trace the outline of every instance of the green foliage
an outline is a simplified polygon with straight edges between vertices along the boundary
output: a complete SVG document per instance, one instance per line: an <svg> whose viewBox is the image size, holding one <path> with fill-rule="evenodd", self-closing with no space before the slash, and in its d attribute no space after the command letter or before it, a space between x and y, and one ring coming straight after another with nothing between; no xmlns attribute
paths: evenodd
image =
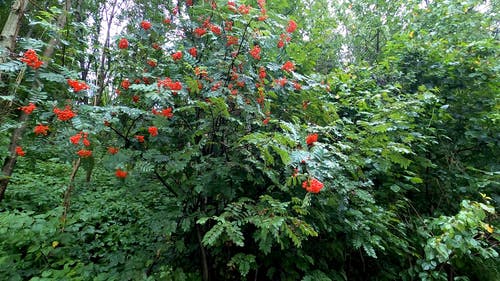
<svg viewBox="0 0 500 281"><path fill-rule="evenodd" d="M449 217L443 216L433 219L425 223L426 230L420 230L419 233L425 233L424 258L417 260L417 264L423 271L417 270L420 279L425 280L434 280L438 275L440 279L447 276L438 268L443 268L444 265L453 265L460 273L465 266L464 261L473 260L480 261L499 260L499 255L489 243L492 243L487 239L480 239L480 237L489 236L498 231L493 229L492 226L485 222L486 216L494 214L494 207L482 203L465 201L461 202L461 210L455 216ZM498 271L489 271L489 275L498 277ZM475 275L465 275L466 280Z"/></svg>
<svg viewBox="0 0 500 281"><path fill-rule="evenodd" d="M56 26L56 17L65 11L55 8L34 12L31 17L36 39L20 39L20 50L34 48L39 54L53 36L62 40L50 65L35 70L14 59L0 64L3 113L0 128L0 157L7 158L11 131L24 124L27 128L19 143L27 151L13 177L0 213L0 275L13 280L361 280L452 280L496 280L499 272L492 265L498 262L499 221L495 213L498 203L498 69L493 14L484 17L477 0L460 3L380 3L376 1L331 2L327 1L271 1L264 21L257 20L264 12L254 7L246 14L243 4L256 5L251 1L236 1L236 11L225 1L192 1L154 1L156 9L137 1L116 13L109 0L77 6L62 29ZM105 20L120 19L122 32L101 42ZM22 106L34 101L37 108L22 125L16 121ZM70 105L77 116L62 122L52 110ZM91 89L77 92L68 86L67 78L85 81ZM39 124L49 125L48 135L36 135L34 129ZM294 33L286 30L290 17L300 26ZM293 62L296 70L288 71L282 67L287 60ZM260 59L249 53L257 45L261 48ZM120 38L128 39L129 48L118 48ZM92 150L91 157L78 156L78 150ZM151 21L151 29L140 27L143 20ZM90 144L74 140L81 133ZM313 180L321 190L310 190ZM181 59L171 55L181 51Z"/></svg>
<svg viewBox="0 0 500 281"><path fill-rule="evenodd" d="M237 267L239 272L241 273L242 277L245 277L251 269L255 268L256 263L255 261L256 257L252 255L246 255L241 253L237 253L230 261L229 260L228 267L232 268L233 267Z"/></svg>
<svg viewBox="0 0 500 281"><path fill-rule="evenodd" d="M170 238L176 227L175 222L163 219L172 215L176 204L166 197L158 198L157 195L164 192L163 188L149 181L135 182L121 189L109 184L114 181L98 171L95 184L89 185L79 178L73 192L70 210L71 214L66 222L62 224L63 209L59 195L67 188L61 176L69 172L66 165L38 162L37 169L53 169L44 172L40 171L29 172L28 167L21 167L13 179L11 198L1 214L0 233L2 240L0 247L1 256L0 271L4 277L10 280L40 279L101 280L148 280L144 272L156 268L154 278L169 278L174 279L181 274L170 267L158 266L170 258L166 246L174 242ZM27 203L32 201L39 201L37 208L33 210L33 205ZM141 190L128 190L132 185ZM28 195L38 199L28 199Z"/></svg>

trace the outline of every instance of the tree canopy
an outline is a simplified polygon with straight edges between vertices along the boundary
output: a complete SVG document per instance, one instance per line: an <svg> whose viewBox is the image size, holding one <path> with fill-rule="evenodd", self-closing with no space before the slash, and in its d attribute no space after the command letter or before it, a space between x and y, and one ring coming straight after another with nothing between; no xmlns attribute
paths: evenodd
<svg viewBox="0 0 500 281"><path fill-rule="evenodd" d="M499 280L500 222L496 213L500 207L499 178L499 111L498 4L494 1L309 1L236 1L204 0L134 1L129 0L95 1L0 1L0 155L3 165L0 177L0 274L10 280L484 280Z"/></svg>

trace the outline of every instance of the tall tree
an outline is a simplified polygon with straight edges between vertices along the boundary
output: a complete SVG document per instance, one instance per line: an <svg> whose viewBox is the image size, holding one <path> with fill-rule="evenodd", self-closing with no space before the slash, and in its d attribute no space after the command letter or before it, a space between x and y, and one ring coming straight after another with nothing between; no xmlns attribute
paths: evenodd
<svg viewBox="0 0 500 281"><path fill-rule="evenodd" d="M0 34L0 63L5 61L6 57L10 55L10 52L13 52L16 44L16 40L22 21L24 14L30 0L16 0L12 5L6 21Z"/></svg>
<svg viewBox="0 0 500 281"><path fill-rule="evenodd" d="M12 6L9 15L0 35L0 63L5 61L6 59L15 48L16 40L21 24L25 9L26 9L29 1L27 0L16 0ZM24 130L21 125L21 127L15 129L12 135L9 150L10 155L5 160L2 167L2 175L0 175L0 203L2 200L10 177L14 168L17 155L15 150ZM27 115L22 113L18 120L22 125L27 119ZM2 78L0 71L0 82ZM2 111L7 111L6 109L2 109Z"/></svg>
<svg viewBox="0 0 500 281"><path fill-rule="evenodd" d="M15 150L19 148L19 144L26 129L27 123L29 116L25 111L21 111L18 121L18 126L13 129L10 139L9 154L5 159L2 168L2 176L0 179L0 202L3 200L5 192L16 164L18 154ZM61 38L55 37L50 40L44 52L44 63L48 64L54 52L55 47L59 44ZM62 12L58 18L57 25L58 29L62 29L66 23L67 15L71 6L71 0L66 0L63 12ZM20 7L24 11L28 1L25 4L22 0L16 1L19 5L13 5L14 19L18 20L12 22L18 24L19 24L22 14L18 15ZM12 31L14 29L6 24L4 28L7 28ZM17 35L19 29L19 26L16 26L15 31ZM33 87L39 87L36 82ZM5 34L10 35L10 32ZM24 6L18 6L21 4ZM7 37L11 39L13 37Z"/></svg>

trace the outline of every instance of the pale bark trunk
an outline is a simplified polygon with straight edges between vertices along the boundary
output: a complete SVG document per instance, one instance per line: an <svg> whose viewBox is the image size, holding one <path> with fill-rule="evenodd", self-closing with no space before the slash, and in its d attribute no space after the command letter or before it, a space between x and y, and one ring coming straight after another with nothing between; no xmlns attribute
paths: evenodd
<svg viewBox="0 0 500 281"><path fill-rule="evenodd" d="M16 0L11 7L11 10L8 17L3 29L0 35L0 63L5 61L5 60L14 50L16 44L16 40L19 30L21 26L21 22L29 0Z"/></svg>
<svg viewBox="0 0 500 281"><path fill-rule="evenodd" d="M0 36L0 63L4 62L9 57L11 52L15 50L16 40L21 24L22 18L27 7L28 0L16 0L11 7L11 10ZM25 122L28 118L28 115L23 112L19 118L21 125L18 129L17 127L12 134L9 149L10 156L6 158L2 168L2 173L0 176L0 202L3 200L4 194L13 171L17 160L17 156L15 150L21 138L25 128ZM0 74L0 81L1 79L1 72Z"/></svg>
<svg viewBox="0 0 500 281"><path fill-rule="evenodd" d="M108 74L110 67L111 60L111 56L109 51L110 45L111 34L110 34L114 17L116 12L115 11L117 6L118 0L115 0L111 5L111 12L106 16L107 20L107 24L106 28L107 28L106 34L103 51L101 55L100 64L97 80L97 92L94 98L94 106L101 105L101 98L103 94L105 88L105 84ZM104 11L105 14L108 11Z"/></svg>
<svg viewBox="0 0 500 281"><path fill-rule="evenodd" d="M2 175L0 175L0 202L2 201L9 182L15 167L17 156L14 149L19 145L25 130L26 130L26 124L29 116L22 111L18 121L21 125L14 130L11 137L10 150L9 148L10 155L5 160L2 170ZM44 53L44 63L47 65L54 52L55 48L59 43L60 37L56 37L51 39ZM58 19L58 27L62 28L65 26L67 18L67 14L71 5L71 0L66 0L65 9ZM19 14L19 4L24 1L29 2L26 0L19 0L14 3L11 13ZM7 23L4 28L9 28ZM15 40L13 44L12 49L15 45ZM19 26L21 19L19 16ZM20 13L21 17L24 12Z"/></svg>
<svg viewBox="0 0 500 281"><path fill-rule="evenodd" d="M47 67L49 61L53 54L56 46L59 44L60 40L60 35L57 35L50 40L48 45L43 54L44 63ZM67 19L67 15L71 7L71 0L66 0L64 10L60 16L59 16L57 25L59 29L63 29L66 24Z"/></svg>

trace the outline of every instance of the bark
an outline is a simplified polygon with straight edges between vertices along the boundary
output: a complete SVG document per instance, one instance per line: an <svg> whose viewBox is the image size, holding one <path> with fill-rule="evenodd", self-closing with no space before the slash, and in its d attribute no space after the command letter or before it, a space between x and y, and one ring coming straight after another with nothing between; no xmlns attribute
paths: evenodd
<svg viewBox="0 0 500 281"><path fill-rule="evenodd" d="M11 10L0 36L0 63L4 62L15 48L16 40L21 24L22 18L27 7L28 0L16 0L11 7ZM16 164L17 158L15 150L18 144L21 139L26 125L25 122L28 118L28 115L23 112L19 118L21 126L15 129L11 137L11 142L9 148L10 155L5 160L2 169L2 173L0 176L0 202L2 201L8 184ZM1 79L1 72L0 74L0 81Z"/></svg>
<svg viewBox="0 0 500 281"><path fill-rule="evenodd" d="M60 39L60 35L54 37L49 41L48 45L43 54L44 60L45 65L48 65L48 63L53 54L55 49L58 44L59 46ZM61 29L65 27L67 19L67 15L71 7L71 0L66 0L65 3L64 11L62 13L58 18L57 28Z"/></svg>
<svg viewBox="0 0 500 281"><path fill-rule="evenodd" d="M107 20L107 24L106 28L107 28L105 40L102 55L101 53L100 65L98 73L97 82L97 93L94 98L94 106L101 105L101 98L103 94L105 88L105 84L108 74L110 67L111 59L109 50L110 48L110 44L111 34L110 34L113 21L115 16L117 4L118 0L115 0L111 5L111 9L110 13L106 15ZM105 8L103 13L108 13Z"/></svg>
<svg viewBox="0 0 500 281"><path fill-rule="evenodd" d="M5 62L10 55L14 51L19 30L21 26L23 16L27 6L29 0L16 0L12 5L9 15L2 30L0 34L0 63ZM2 79L2 74L0 71L0 82Z"/></svg>
<svg viewBox="0 0 500 281"><path fill-rule="evenodd" d="M16 0L11 7L11 10L8 17L3 29L0 35L0 63L5 61L5 60L14 49L16 44L16 40L19 30L21 26L21 22L29 0Z"/></svg>
<svg viewBox="0 0 500 281"><path fill-rule="evenodd" d="M2 201L10 179L14 170L17 160L17 156L15 152L15 149L20 143L26 127L29 116L23 112L22 112L17 123L21 124L18 128L14 129L11 138L10 148L9 149L10 155L6 158L2 168L2 175L0 175L0 202ZM59 37L51 39L47 48L44 53L45 64L47 63L54 52L55 47L59 44ZM58 27L63 28L66 23L68 9L71 7L71 0L67 0L65 6L65 10L60 16L58 20ZM20 9L21 0L17 0L13 6L11 14L14 13L19 13L19 7ZM21 17L18 18L20 26ZM6 23L6 28L8 25ZM15 47L15 45L10 47ZM22 13L19 15L22 16ZM24 5L24 9L26 8Z"/></svg>
<svg viewBox="0 0 500 281"><path fill-rule="evenodd" d="M88 57L86 61L84 57L81 57L78 59L80 67L81 75L80 79L86 82L89 71L91 62L91 57ZM79 23L84 22L83 15L86 13L82 9L83 0L77 0L75 4L74 4L76 8L73 12L74 21ZM84 36L84 32L83 28L80 27L76 29L76 33L75 36L79 38L81 38Z"/></svg>
<svg viewBox="0 0 500 281"><path fill-rule="evenodd" d="M11 137L11 142L9 148L10 156L6 158L2 170L2 175L0 175L0 202L2 201L8 184L11 176L15 167L17 159L17 155L15 151L21 139L26 126L26 120L28 119L28 115L23 112L18 121L23 125L15 129Z"/></svg>
<svg viewBox="0 0 500 281"><path fill-rule="evenodd" d="M209 268L208 263L208 259L207 254L205 248L202 243L202 239L203 235L201 232L200 226L197 223L196 227L196 231L198 242L200 248L202 261L202 273L203 281L210 281Z"/></svg>
<svg viewBox="0 0 500 281"><path fill-rule="evenodd" d="M70 181L69 185L64 194L63 205L63 209L64 207L63 213L61 217L61 221L62 225L61 232L64 232L65 227L67 219L67 215L69 211L71 194L74 188L74 180L81 163L81 158L78 158L77 160L73 162L73 167L72 172L70 176Z"/></svg>

